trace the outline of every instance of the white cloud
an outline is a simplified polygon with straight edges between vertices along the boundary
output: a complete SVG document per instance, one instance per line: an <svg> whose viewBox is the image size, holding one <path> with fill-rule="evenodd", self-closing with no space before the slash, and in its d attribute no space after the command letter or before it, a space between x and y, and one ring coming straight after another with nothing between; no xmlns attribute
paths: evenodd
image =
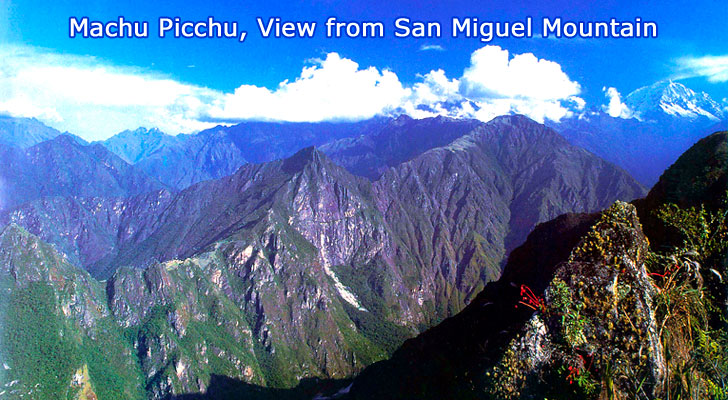
<svg viewBox="0 0 728 400"><path fill-rule="evenodd" d="M421 81L414 84L410 92L410 96L404 101L400 107L402 111L415 118L422 118L443 115L454 117L474 118L472 108L467 108L468 101L459 92L460 83L458 79L449 79L443 70L439 69L430 72L424 75L420 76Z"/></svg>
<svg viewBox="0 0 728 400"><path fill-rule="evenodd" d="M686 57L678 60L679 70L678 74L679 78L698 77L698 76L707 78L709 82L720 83L728 81L728 54L721 56Z"/></svg>
<svg viewBox="0 0 728 400"><path fill-rule="evenodd" d="M0 102L0 113L7 114L18 117L36 117L43 120L55 123L62 123L63 119L55 109L51 107L40 107L35 105L24 92L19 94L9 99Z"/></svg>
<svg viewBox="0 0 728 400"><path fill-rule="evenodd" d="M275 90L249 85L240 86L234 93L225 95L217 101L209 111L210 117L222 120L255 119L295 121L316 121L340 119L352 120L369 118L381 113L392 111L401 104L402 99L409 95L410 90L403 87L395 73L387 70L380 71L373 67L359 70L359 65L352 60L340 57L337 53L329 53L324 60L313 60L314 65L303 68L299 77L294 82L284 81Z"/></svg>
<svg viewBox="0 0 728 400"><path fill-rule="evenodd" d="M35 117L59 129L69 131L90 139L98 139L107 137L119 131L141 125L154 126L170 132L187 132L206 128L214 124L201 122L200 104L218 95L212 90L182 83L169 78L136 69L109 66L92 57L82 57L56 54L27 47L2 47L0 51L0 92L2 96L0 111L14 116Z"/></svg>
<svg viewBox="0 0 728 400"><path fill-rule="evenodd" d="M456 79L448 79L445 72L441 69L431 71L422 77L422 82L416 83L413 87L413 91L418 101L428 103L441 102L460 98L459 89L460 82Z"/></svg>
<svg viewBox="0 0 728 400"><path fill-rule="evenodd" d="M551 61L540 59L529 53L516 55L511 58L509 52L497 46L486 46L472 53L470 64L459 79L448 79L443 70L435 70L421 77L422 81L415 84L412 88L412 93L403 106L403 110L414 117L425 117L437 115L456 117L473 118L486 121L500 115L515 113L523 114L542 123L546 118L556 121L571 116L585 108L585 101L577 96L580 92L579 84L572 81L562 70L559 64Z"/></svg>
<svg viewBox="0 0 728 400"><path fill-rule="evenodd" d="M547 118L555 121L571 115L568 103L583 108L583 99L577 97L581 90L579 84L569 78L558 63L543 59L539 59L531 53L518 54L511 57L508 51L497 46L486 46L475 51L471 56L471 64L464 72L461 82L461 93L466 97L480 104L482 108L481 115L499 115L510 112L521 113L541 122Z"/></svg>
<svg viewBox="0 0 728 400"><path fill-rule="evenodd" d="M420 51L443 51L446 49L440 45L434 44L424 44L420 46Z"/></svg>
<svg viewBox="0 0 728 400"><path fill-rule="evenodd" d="M626 104L622 102L620 94L616 88L612 87L604 87L602 90L608 100L608 104L602 106L603 110L610 116L616 118L630 119L635 115L633 113Z"/></svg>
<svg viewBox="0 0 728 400"><path fill-rule="evenodd" d="M37 118L61 130L66 130L90 140L103 139L125 129L147 126L157 127L169 133L192 132L221 123L233 123L244 119L294 121L352 120L366 119L376 115L404 112L417 118L438 115L486 120L508 113L521 113L541 122L547 119L558 120L584 109L584 101L579 97L580 87L563 72L559 64L538 58L529 53L511 56L508 51L496 46L483 47L472 54L471 63L460 78L448 78L445 71L439 69L420 76L419 81L410 86L404 86L394 72L370 66L363 68L354 61L331 52L322 59L310 60L295 80L285 80L273 89L245 84L230 92L223 92L181 82L164 75L136 68L114 66L92 57L62 55L34 48L5 46L0 49L0 113Z"/></svg>

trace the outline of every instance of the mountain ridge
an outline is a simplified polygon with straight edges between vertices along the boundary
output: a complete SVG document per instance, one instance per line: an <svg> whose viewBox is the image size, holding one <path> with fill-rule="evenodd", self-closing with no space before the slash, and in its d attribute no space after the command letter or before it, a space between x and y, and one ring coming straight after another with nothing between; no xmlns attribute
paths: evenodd
<svg viewBox="0 0 728 400"><path fill-rule="evenodd" d="M47 140L53 139L62 133L47 126L34 118L18 118L0 114L0 145L22 148L27 148Z"/></svg>
<svg viewBox="0 0 728 400"><path fill-rule="evenodd" d="M675 202L682 207L704 206L716 211L727 190L728 159L725 155L728 133L717 132L701 140L683 155L665 173L646 198L637 200L634 205L618 202L605 211L592 214L566 214L537 226L523 245L512 251L500 280L491 283L461 312L404 343L389 359L366 368L346 390L331 398L361 399L374 398L431 399L450 398L560 398L599 398L608 392L637 393L643 398L663 398L665 393L687 393L679 382L670 384L669 377L681 375L666 357L677 358L679 346L691 346L692 338L671 335L685 325L680 319L669 335L655 328L656 324L670 322L657 320L659 290L664 284L660 277L671 272L654 272L656 255L650 255L649 245L658 250L671 243L649 218L657 208ZM719 306L725 297L725 283L707 270L696 273L699 278L693 285L705 285ZM621 368L628 363L626 378L603 379L608 370L598 364ZM692 259L701 255L689 248L689 252L681 255L696 268L703 268ZM618 297L614 285L625 285L626 280L631 295ZM668 256L666 271L682 262ZM727 267L724 254L715 254L723 263L722 272ZM572 309L573 303L582 301L585 307ZM579 317L576 328L568 320ZM584 336L573 336L573 329L582 332ZM625 315L624 319L614 319L614 315ZM623 263L615 269L612 262ZM629 344L640 343L639 349Z"/></svg>
<svg viewBox="0 0 728 400"><path fill-rule="evenodd" d="M6 165L0 172L0 177L4 184L3 192L4 202L0 207L5 210L32 200L50 196L100 196L117 197L144 193L166 187L161 183L148 176L136 167L128 164L116 155L99 144L84 145L76 137L64 134L24 149L0 146L0 153Z"/></svg>

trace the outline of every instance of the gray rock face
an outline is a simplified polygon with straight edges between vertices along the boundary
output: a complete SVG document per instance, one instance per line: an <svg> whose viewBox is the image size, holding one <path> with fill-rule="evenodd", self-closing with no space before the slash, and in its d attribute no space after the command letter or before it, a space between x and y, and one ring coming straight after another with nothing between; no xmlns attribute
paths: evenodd
<svg viewBox="0 0 728 400"><path fill-rule="evenodd" d="M143 238L149 234L149 226L171 201L173 194L165 189L129 198L87 197L47 197L27 203L6 214L0 219L7 223L16 223L39 235L46 241L53 244L68 257L69 261L77 265L82 265L96 276L107 276L106 267L109 261L115 257L121 245L133 239Z"/></svg>

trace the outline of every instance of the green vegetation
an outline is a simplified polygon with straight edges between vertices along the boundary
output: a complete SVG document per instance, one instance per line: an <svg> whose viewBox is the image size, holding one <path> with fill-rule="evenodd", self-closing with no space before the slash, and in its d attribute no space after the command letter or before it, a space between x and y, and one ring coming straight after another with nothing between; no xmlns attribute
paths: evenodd
<svg viewBox="0 0 728 400"><path fill-rule="evenodd" d="M129 351L116 326L108 319L98 321L97 332L92 338L60 313L53 287L43 282L30 282L26 288L14 288L1 311L3 316L1 341L5 352L3 359L12 368L8 371L6 381L18 380L18 386L12 386L21 393L29 393L31 398L46 399L74 398L81 389L81 385L72 383L73 374L86 365L85 374L95 395L103 399L133 399L143 398L143 393L138 390L140 379L138 371L131 362Z"/></svg>
<svg viewBox="0 0 728 400"><path fill-rule="evenodd" d="M352 289L357 295L358 299L368 311L361 311L348 304L344 304L345 310L351 320L355 323L357 330L375 346L369 357L373 362L382 358L383 353L390 354L408 338L412 336L412 332L405 327L395 324L391 320L397 313L392 309L398 305L392 304L387 304L382 300L388 296L383 296L382 292L392 287L387 275L379 271L375 263L368 263L356 268L348 265L344 265L335 267L335 272L343 284Z"/></svg>
<svg viewBox="0 0 728 400"><path fill-rule="evenodd" d="M511 342L500 361L486 373L485 386L489 395L499 399L513 399L537 395L549 398L599 398L728 399L728 333L725 309L728 239L725 208L710 210L703 206L686 208L667 203L654 213L682 241L673 247L658 246L660 251L648 249L632 207L619 202L605 211L572 253L567 264L558 270L541 299L526 287L521 288L522 304L537 312L523 332Z"/></svg>
<svg viewBox="0 0 728 400"><path fill-rule="evenodd" d="M708 210L703 206L683 209L673 204L667 204L655 212L668 228L674 229L682 239L682 244L662 252L652 254L649 266L659 291L655 301L655 311L668 369L665 385L666 395L670 398L701 398L728 399L728 330L726 324L726 309L719 306L724 304L726 284L724 278L728 272L725 262L728 248L728 226L726 222L726 209Z"/></svg>
<svg viewBox="0 0 728 400"><path fill-rule="evenodd" d="M699 208L693 207L683 209L674 204L668 204L657 210L656 215L669 227L678 232L683 241L682 245L666 255L673 256L678 252L695 253L691 255L699 262L716 263L716 257L723 255L728 247L728 230L726 226L726 211L718 210L713 212L708 210L702 204ZM728 193L725 199L728 203Z"/></svg>
<svg viewBox="0 0 728 400"><path fill-rule="evenodd" d="M550 295L552 296L551 305L547 312L553 313L561 318L561 325L563 328L563 336L567 345L574 347L581 346L587 342L584 331L585 326L588 322L586 318L582 315L582 311L585 306L585 304L572 298L572 292L563 280L556 278L552 283Z"/></svg>
<svg viewBox="0 0 728 400"><path fill-rule="evenodd" d="M81 356L88 367L88 374L95 393L99 399L143 399L145 394L142 388L143 377L135 361L131 356L132 348L125 340L121 331L110 318L99 321L99 333L93 338L84 335L79 351Z"/></svg>
<svg viewBox="0 0 728 400"><path fill-rule="evenodd" d="M26 288L17 288L10 293L2 322L3 330L1 340L7 352L5 356L11 369L8 373L8 381L17 380L26 387L16 388L26 393L33 391L33 397L40 399L65 399L71 397L70 389L71 377L82 361L78 353L78 345L64 319L58 315L54 291L50 285L38 282L31 282Z"/></svg>
<svg viewBox="0 0 728 400"><path fill-rule="evenodd" d="M14 266L14 273L0 277L0 339L3 362L9 366L8 370L3 369L2 383L7 393L28 398L74 398L78 395L98 396L104 399L133 399L144 398L139 388L141 375L131 357L131 346L127 346L119 328L109 315L105 305L103 288L85 272L72 266L52 248L24 230L11 224L0 236L5 264Z"/></svg>

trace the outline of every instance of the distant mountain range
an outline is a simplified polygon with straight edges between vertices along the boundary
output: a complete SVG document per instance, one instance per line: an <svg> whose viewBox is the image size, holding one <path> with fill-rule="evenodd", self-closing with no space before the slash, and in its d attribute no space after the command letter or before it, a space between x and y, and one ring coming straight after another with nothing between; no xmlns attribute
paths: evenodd
<svg viewBox="0 0 728 400"><path fill-rule="evenodd" d="M127 130L119 133L100 143L109 150L117 155L129 164L134 164L155 154L168 148L178 146L186 141L187 136L183 135L174 136L166 134L155 128L150 129L144 128L139 128L135 130Z"/></svg>
<svg viewBox="0 0 728 400"><path fill-rule="evenodd" d="M598 210L621 198L627 200L642 196L645 189L622 170L569 143L551 129L520 116L508 116L483 124L442 119L389 121L393 134L378 137L384 144L365 148L388 165L399 157L385 141L390 138L411 138L418 132L454 132L461 135L442 147L427 148L438 143L434 139L409 152L413 158L388 169L375 181L353 175L316 148L308 147L285 159L258 164L246 164L230 176L198 183L178 192L159 189L126 198L81 195L46 197L28 202L3 215L5 246L0 252L13 258L13 268L39 268L22 260L44 259L42 255L23 256L33 247L47 249L46 241L68 257L43 253L88 269L96 278L106 279L106 298L91 289L58 306L57 317L75 302L105 303L96 314L68 320L74 333L94 344L107 315L119 329L135 332L120 348L121 354L136 354L121 364L139 366L148 395L155 397L204 390L209 374L222 374L254 384L278 387L295 385L301 377L343 378L384 357L406 338L461 310L488 282L499 278L502 264L509 251L520 243L535 225L565 212ZM63 288L43 277L56 272L34 273L6 284L20 288L36 282L51 294ZM109 363L83 356L79 360L88 367L95 388L103 385L98 370ZM111 387L128 391L138 383L120 369ZM67 280L91 279L81 269ZM56 296L43 299L51 306Z"/></svg>
<svg viewBox="0 0 728 400"><path fill-rule="evenodd" d="M169 136L155 129L140 128L134 131L125 131L100 143L130 163L134 164L151 176L173 188L182 189L200 181L219 178L232 174L241 166L249 162L256 163L271 161L290 156L302 148L310 146L318 146L337 139L375 132L389 120L384 118L377 118L361 122L317 123L246 122L228 127L221 126L192 135Z"/></svg>
<svg viewBox="0 0 728 400"><path fill-rule="evenodd" d="M298 149L311 145L318 146L334 160L355 174L373 179L378 177L384 170L410 158L422 149L445 145L480 122L464 120L456 130L437 132L424 126L406 125L407 132L399 125L410 117L401 116L399 121L381 118L359 123L302 124L288 123L245 123L231 127L219 127L190 136L176 136L177 140L158 131L141 129L133 132L124 132L102 143L130 163L139 163L139 167L169 186L180 189L202 180L218 178L229 174L247 162L260 163L292 155ZM629 109L630 118L611 117L600 110L549 124L572 142L625 169L639 181L648 187L655 183L661 173L698 139L725 126L726 109L704 92L697 93L680 83L667 80L640 88L624 97L624 102Z"/></svg>
<svg viewBox="0 0 728 400"><path fill-rule="evenodd" d="M0 115L0 145L8 147L13 147L26 148L51 139L61 134L61 132L47 126L36 119L26 118L18 118Z"/></svg>
<svg viewBox="0 0 728 400"><path fill-rule="evenodd" d="M482 122L464 120L447 125L447 129L438 131L429 118L416 123L406 116L395 118L380 117L359 122L288 123L268 122L245 122L230 127L220 126L191 135L168 135L156 129L141 128L122 132L100 143L128 163L134 165L156 180L173 189L183 189L200 181L220 178L231 174L246 163L260 163L287 157L306 146L316 146L355 175L376 179L387 169L407 160L427 149L445 145ZM547 123L570 141L623 168L644 185L652 186L661 173L699 138L726 127L726 109L705 93L697 93L678 82L662 81L639 89L625 96L624 102L629 109L629 118L612 117L600 110L587 111L583 115ZM26 148L61 134L33 119L0 117L0 145Z"/></svg>
<svg viewBox="0 0 728 400"><path fill-rule="evenodd" d="M379 178L386 170L407 161L431 148L444 146L456 139L463 136L482 124L475 120L458 120L439 117L416 120L403 114L397 118L386 123L372 132L329 142L320 147L321 151L327 154L333 161L347 169L355 175L366 177L372 180Z"/></svg>
<svg viewBox="0 0 728 400"><path fill-rule="evenodd" d="M693 144L701 138L726 126L726 111L706 93L697 93L677 82L663 81L637 90L626 96L625 102L632 114L631 118L612 117L601 111L587 113L582 117L565 119L558 123L547 124L558 131L574 144L582 147L623 168L644 185L649 187L655 184L660 174Z"/></svg>

